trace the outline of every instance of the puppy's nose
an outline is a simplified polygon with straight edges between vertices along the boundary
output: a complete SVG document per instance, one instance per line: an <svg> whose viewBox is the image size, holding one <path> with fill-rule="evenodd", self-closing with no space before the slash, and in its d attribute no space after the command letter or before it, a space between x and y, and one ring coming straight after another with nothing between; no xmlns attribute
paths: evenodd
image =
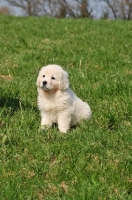
<svg viewBox="0 0 132 200"><path fill-rule="evenodd" d="M47 81L43 81L43 85L46 85L47 83Z"/></svg>

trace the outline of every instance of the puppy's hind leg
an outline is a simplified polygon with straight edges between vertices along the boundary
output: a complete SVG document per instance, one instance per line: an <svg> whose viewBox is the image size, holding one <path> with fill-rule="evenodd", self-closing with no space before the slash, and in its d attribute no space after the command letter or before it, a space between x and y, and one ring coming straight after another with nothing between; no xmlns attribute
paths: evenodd
<svg viewBox="0 0 132 200"><path fill-rule="evenodd" d="M86 102L82 102L79 98L78 103L76 107L76 116L75 114L78 123L79 122L82 120L89 120L91 117L92 112L91 111L90 107Z"/></svg>
<svg viewBox="0 0 132 200"><path fill-rule="evenodd" d="M65 113L61 113L58 118L58 127L60 132L65 133L70 129L71 119L71 114L68 114L64 112Z"/></svg>

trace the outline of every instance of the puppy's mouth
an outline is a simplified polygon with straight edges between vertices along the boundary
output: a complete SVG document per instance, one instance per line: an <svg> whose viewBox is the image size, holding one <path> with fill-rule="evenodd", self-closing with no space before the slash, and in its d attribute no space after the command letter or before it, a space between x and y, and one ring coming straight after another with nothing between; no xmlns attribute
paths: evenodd
<svg viewBox="0 0 132 200"><path fill-rule="evenodd" d="M51 91L53 89L51 88L47 88L47 87L43 85L41 88L45 91Z"/></svg>

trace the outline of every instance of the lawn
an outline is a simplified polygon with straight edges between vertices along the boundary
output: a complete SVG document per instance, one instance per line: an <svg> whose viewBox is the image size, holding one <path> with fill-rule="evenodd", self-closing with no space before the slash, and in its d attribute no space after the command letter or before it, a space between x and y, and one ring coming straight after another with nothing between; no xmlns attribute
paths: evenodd
<svg viewBox="0 0 132 200"><path fill-rule="evenodd" d="M47 18L0 16L0 200L110 200L108 199L128 200L132 199L132 21L111 21L80 19L53 19ZM65 134L60 133L56 127L42 132L39 131L40 125L40 116L37 104L37 94L36 81L39 70L43 65L51 64L53 63L61 65L69 74L70 86L81 99L88 102L92 110L92 119L89 121L85 121Z"/></svg>

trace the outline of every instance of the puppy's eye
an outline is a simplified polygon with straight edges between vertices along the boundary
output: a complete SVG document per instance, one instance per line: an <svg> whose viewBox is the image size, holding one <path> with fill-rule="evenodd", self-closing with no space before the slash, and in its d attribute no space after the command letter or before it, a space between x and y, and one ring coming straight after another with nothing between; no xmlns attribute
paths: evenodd
<svg viewBox="0 0 132 200"><path fill-rule="evenodd" d="M51 77L51 79L55 80L55 77Z"/></svg>
<svg viewBox="0 0 132 200"><path fill-rule="evenodd" d="M45 75L42 76L45 77Z"/></svg>

